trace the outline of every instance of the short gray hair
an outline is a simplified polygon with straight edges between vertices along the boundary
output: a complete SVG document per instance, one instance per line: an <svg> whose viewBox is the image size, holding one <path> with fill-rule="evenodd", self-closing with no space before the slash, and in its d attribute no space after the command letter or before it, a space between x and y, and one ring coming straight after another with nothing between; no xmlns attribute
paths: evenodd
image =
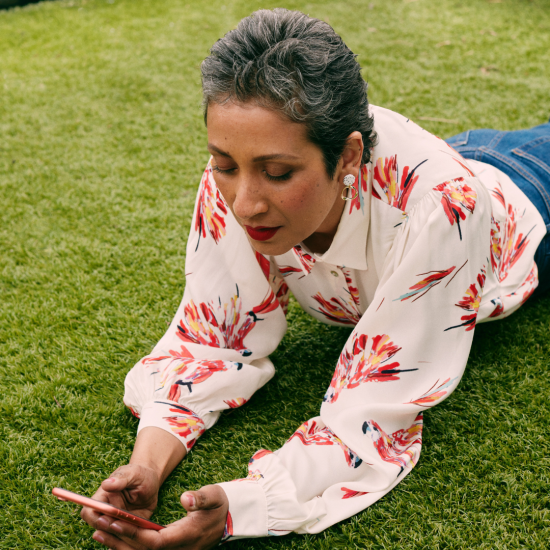
<svg viewBox="0 0 550 550"><path fill-rule="evenodd" d="M237 27L215 43L201 66L205 122L209 103L222 104L233 99L243 103L253 101L262 106L279 110L292 121L306 124L309 139L322 149L327 174L332 178L351 132L358 131L362 134L364 147L362 163L368 163L376 137L373 128L373 119L368 110L367 85L361 75L361 68L354 55L341 38L328 24L299 12L278 8L272 10L259 10L240 21Z"/></svg>

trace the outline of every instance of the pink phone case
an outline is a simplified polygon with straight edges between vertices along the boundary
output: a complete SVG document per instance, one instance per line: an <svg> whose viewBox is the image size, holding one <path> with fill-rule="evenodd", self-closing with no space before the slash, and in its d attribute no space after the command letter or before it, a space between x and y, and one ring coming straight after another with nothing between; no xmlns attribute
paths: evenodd
<svg viewBox="0 0 550 550"><path fill-rule="evenodd" d="M120 520L125 521L141 528L150 529L159 531L165 528L165 527L133 514L125 510L120 509L109 504L89 498L61 488L53 488L51 493L60 500L67 500L83 506L91 508L101 513Z"/></svg>

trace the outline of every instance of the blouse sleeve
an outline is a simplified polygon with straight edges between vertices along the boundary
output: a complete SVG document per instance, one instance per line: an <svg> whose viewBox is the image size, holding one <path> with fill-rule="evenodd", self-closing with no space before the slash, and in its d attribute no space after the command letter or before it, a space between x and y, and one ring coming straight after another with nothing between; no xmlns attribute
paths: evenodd
<svg viewBox="0 0 550 550"><path fill-rule="evenodd" d="M423 411L440 402L456 388L465 368L471 345L488 262L491 211L489 194L476 178L459 179L440 184L413 206L399 230L391 249L375 297L351 334L342 352L318 417L305 421L282 447L274 452L261 450L251 458L247 479L222 484L230 503L226 536L235 538L296 533L316 533L368 507L395 487L411 470L418 460L421 451Z"/></svg>
<svg viewBox="0 0 550 550"><path fill-rule="evenodd" d="M163 429L177 437L189 450L203 431L215 424L222 410L241 406L274 375L274 368L268 356L277 346L286 331L286 318L280 303L285 307L288 294L283 282L271 273L269 260L253 251L244 233L232 215L217 188L209 164L200 183L186 254L186 286L182 301L168 330L150 354L137 363L126 377L124 402L140 420L138 431L151 426Z"/></svg>

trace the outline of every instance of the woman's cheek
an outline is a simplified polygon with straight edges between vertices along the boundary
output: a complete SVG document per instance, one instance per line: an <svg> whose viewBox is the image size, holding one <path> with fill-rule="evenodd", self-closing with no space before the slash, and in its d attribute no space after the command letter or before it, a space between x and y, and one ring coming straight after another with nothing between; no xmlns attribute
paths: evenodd
<svg viewBox="0 0 550 550"><path fill-rule="evenodd" d="M233 210L233 205L235 198L235 194L230 185L224 184L224 178L217 176L216 179L216 186L225 201L229 207L232 212Z"/></svg>
<svg viewBox="0 0 550 550"><path fill-rule="evenodd" d="M280 207L286 211L295 213L310 209L311 207L315 208L316 191L318 187L318 184L313 186L301 186L290 193L282 193L280 197Z"/></svg>
<svg viewBox="0 0 550 550"><path fill-rule="evenodd" d="M288 218L304 227L312 224L315 225L313 231L326 215L326 206L322 196L319 183L314 183L296 190L291 194L282 195L280 199L280 209L286 213Z"/></svg>

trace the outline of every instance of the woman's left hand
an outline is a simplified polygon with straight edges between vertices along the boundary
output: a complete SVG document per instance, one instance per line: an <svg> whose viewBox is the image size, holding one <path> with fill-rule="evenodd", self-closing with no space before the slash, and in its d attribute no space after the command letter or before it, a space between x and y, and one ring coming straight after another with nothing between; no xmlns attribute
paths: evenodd
<svg viewBox="0 0 550 550"><path fill-rule="evenodd" d="M99 529L94 534L92 538L113 550L204 550L212 548L220 542L224 532L229 506L227 497L223 489L216 484L203 487L198 491L191 491L181 494L181 503L188 513L186 517L171 524L161 531L138 528L128 523L105 516L101 517L96 524Z"/></svg>

